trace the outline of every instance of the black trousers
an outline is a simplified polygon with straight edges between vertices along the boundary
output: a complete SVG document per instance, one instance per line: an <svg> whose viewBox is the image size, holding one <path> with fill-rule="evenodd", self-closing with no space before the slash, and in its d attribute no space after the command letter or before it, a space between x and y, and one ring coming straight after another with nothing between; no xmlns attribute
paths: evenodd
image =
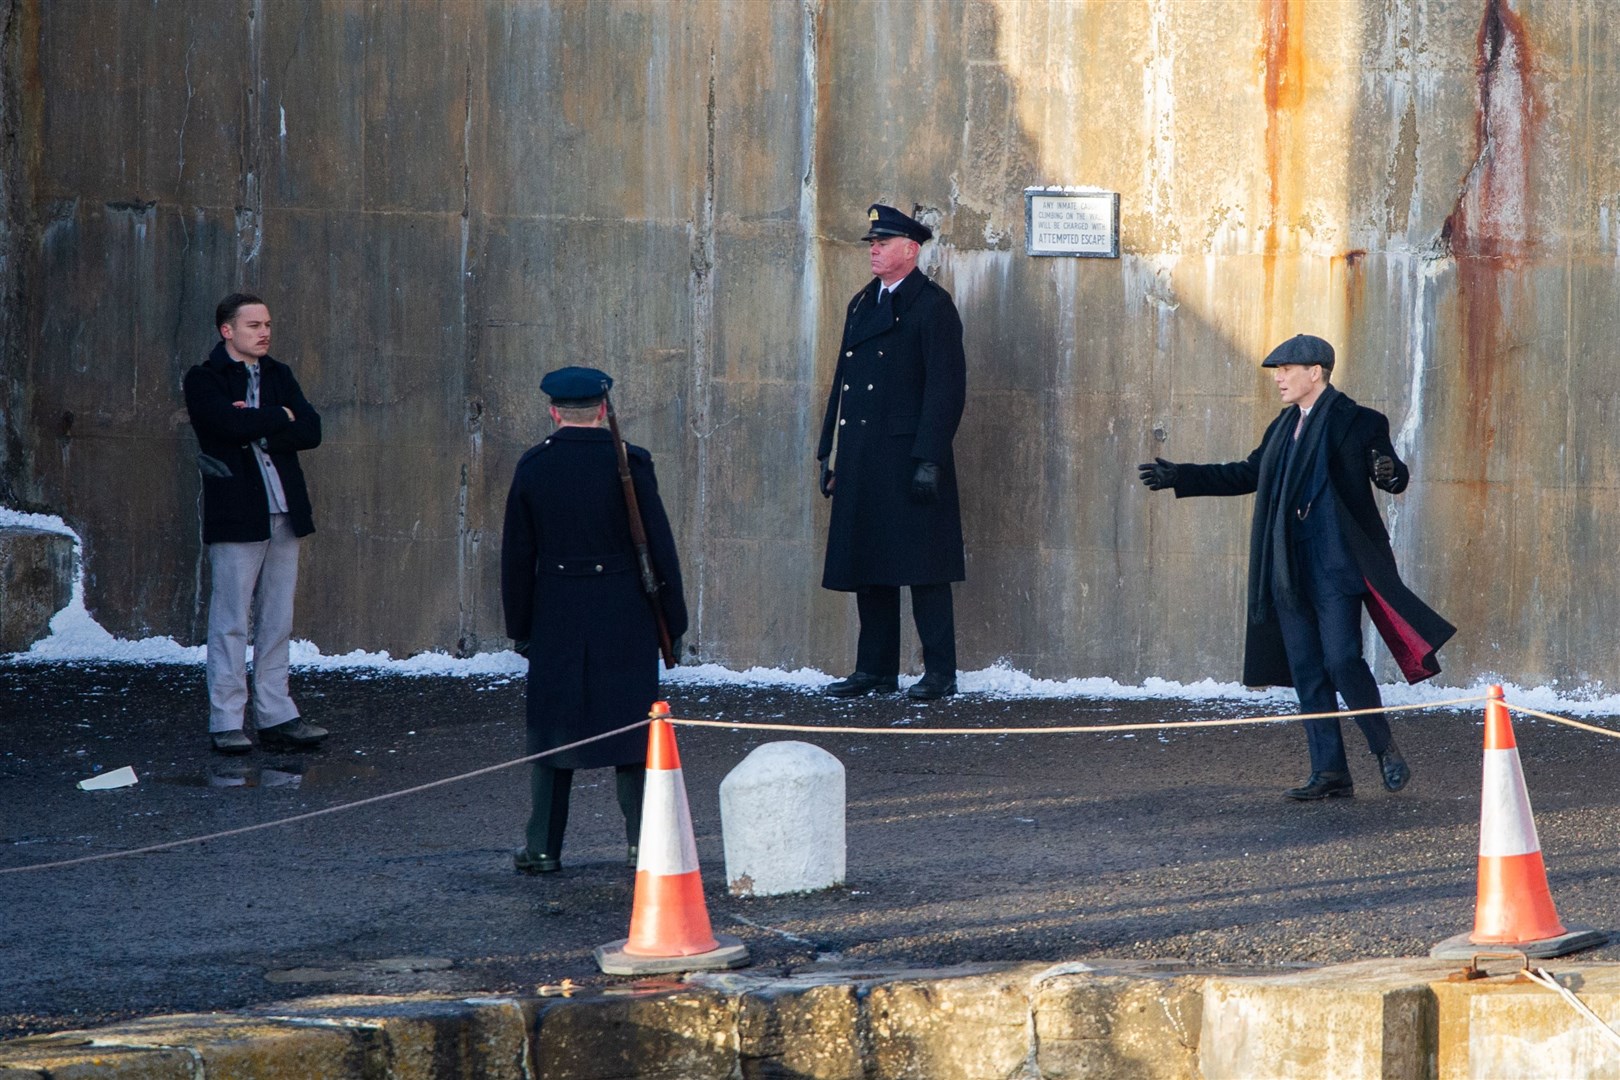
<svg viewBox="0 0 1620 1080"><path fill-rule="evenodd" d="M898 675L900 656L900 586L866 586L855 591L860 625L856 669L864 673L884 677ZM913 616L927 672L955 677L956 660L952 590L949 583L910 586Z"/></svg>
<svg viewBox="0 0 1620 1080"><path fill-rule="evenodd" d="M1345 593L1335 582L1335 575L1317 562L1314 553L1301 548L1299 558L1302 593L1297 604L1276 604L1288 661L1302 712L1335 712L1341 695L1348 710L1379 708L1382 704L1380 691L1361 650L1363 593ZM1348 772L1340 720L1333 718L1304 721L1312 772ZM1365 736L1371 753L1382 753L1391 741L1390 725L1383 713L1371 713L1354 718Z"/></svg>
<svg viewBox="0 0 1620 1080"><path fill-rule="evenodd" d="M539 761L531 766L531 813L526 829L526 847L531 854L549 856L560 859L564 832L567 825L573 770L553 767ZM636 764L615 766L616 797L625 818L628 845L638 845L644 792L644 765Z"/></svg>

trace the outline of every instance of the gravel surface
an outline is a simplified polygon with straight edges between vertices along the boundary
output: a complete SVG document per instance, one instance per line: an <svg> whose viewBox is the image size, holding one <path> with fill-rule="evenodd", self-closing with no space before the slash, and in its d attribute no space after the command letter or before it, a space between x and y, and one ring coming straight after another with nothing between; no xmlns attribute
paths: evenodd
<svg viewBox="0 0 1620 1080"><path fill-rule="evenodd" d="M893 696L840 703L798 690L671 687L676 717L859 726L905 735L787 734L683 728L678 735L713 925L749 944L755 972L1116 956L1285 966L1415 954L1473 924L1482 728L1480 708L1397 715L1394 725L1415 777L1404 793L1385 793L1358 732L1347 723L1357 797L1303 805L1279 797L1306 776L1304 738L1295 724L1127 735L1003 735L996 728L1217 718L1243 712L1234 702L1015 700L969 695L921 706ZM356 810L169 851L53 870L0 875L0 1038L162 1012L216 1010L319 993L533 992L544 983L606 984L591 950L628 932L631 883L609 769L579 773L562 873L522 878L510 868L528 806L523 767ZM523 752L521 679L380 676L367 672L295 672L294 690L308 718L335 731L322 752L223 758L208 751L202 669L178 666L0 664L0 869L121 850L254 824L384 793L517 757ZM848 771L848 886L818 894L737 900L725 891L718 783L755 745L787 737L812 742L838 756ZM1617 741L1543 722L1517 721L1519 744L1555 899L1565 922L1620 928ZM118 792L79 792L77 780L128 764L141 782ZM926 729L961 726L993 734L933 736ZM1612 944L1584 957L1620 960Z"/></svg>

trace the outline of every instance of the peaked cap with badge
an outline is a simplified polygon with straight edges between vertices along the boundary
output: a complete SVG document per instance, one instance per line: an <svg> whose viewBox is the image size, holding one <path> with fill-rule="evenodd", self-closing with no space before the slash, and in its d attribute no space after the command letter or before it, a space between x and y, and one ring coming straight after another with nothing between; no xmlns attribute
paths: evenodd
<svg viewBox="0 0 1620 1080"><path fill-rule="evenodd" d="M920 244L932 240L933 232L929 227L896 209L887 205L874 203L868 209L869 228L867 234L861 238L863 242L893 237L904 237Z"/></svg>

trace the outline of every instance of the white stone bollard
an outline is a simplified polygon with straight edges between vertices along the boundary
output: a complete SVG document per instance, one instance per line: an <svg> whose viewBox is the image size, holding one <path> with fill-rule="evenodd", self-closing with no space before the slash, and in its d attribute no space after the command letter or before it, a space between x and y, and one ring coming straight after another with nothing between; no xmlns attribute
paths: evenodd
<svg viewBox="0 0 1620 1080"><path fill-rule="evenodd" d="M724 778L719 788L727 882L732 896L763 896L820 890L844 883L846 864L845 827L845 769L836 757L818 747L799 741L780 741L758 746Z"/></svg>

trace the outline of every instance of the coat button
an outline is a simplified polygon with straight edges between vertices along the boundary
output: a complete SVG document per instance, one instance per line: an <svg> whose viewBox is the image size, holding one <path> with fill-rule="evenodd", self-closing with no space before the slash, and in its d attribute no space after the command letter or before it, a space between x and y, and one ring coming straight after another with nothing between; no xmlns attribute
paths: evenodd
<svg viewBox="0 0 1620 1080"><path fill-rule="evenodd" d="M603 572L603 568L601 564L595 564L595 571L599 573Z"/></svg>
<svg viewBox="0 0 1620 1080"><path fill-rule="evenodd" d="M854 352L850 351L846 351L846 355L845 353L846 358L852 357Z"/></svg>
<svg viewBox="0 0 1620 1080"><path fill-rule="evenodd" d="M868 391L872 391L874 389L874 385L872 384L868 384L867 389Z"/></svg>
<svg viewBox="0 0 1620 1080"><path fill-rule="evenodd" d="M861 425L864 426L868 423L865 419L863 419L859 421Z"/></svg>
<svg viewBox="0 0 1620 1080"><path fill-rule="evenodd" d="M847 423L846 419L841 418L838 425L843 426Z"/></svg>
<svg viewBox="0 0 1620 1080"><path fill-rule="evenodd" d="M844 384L842 388L844 391L848 391L850 388L848 384Z"/></svg>
<svg viewBox="0 0 1620 1080"><path fill-rule="evenodd" d="M558 564L556 568L560 571L564 570L565 568L563 564Z"/></svg>
<svg viewBox="0 0 1620 1080"><path fill-rule="evenodd" d="M884 356L884 352L880 349L877 354L880 359Z"/></svg>

